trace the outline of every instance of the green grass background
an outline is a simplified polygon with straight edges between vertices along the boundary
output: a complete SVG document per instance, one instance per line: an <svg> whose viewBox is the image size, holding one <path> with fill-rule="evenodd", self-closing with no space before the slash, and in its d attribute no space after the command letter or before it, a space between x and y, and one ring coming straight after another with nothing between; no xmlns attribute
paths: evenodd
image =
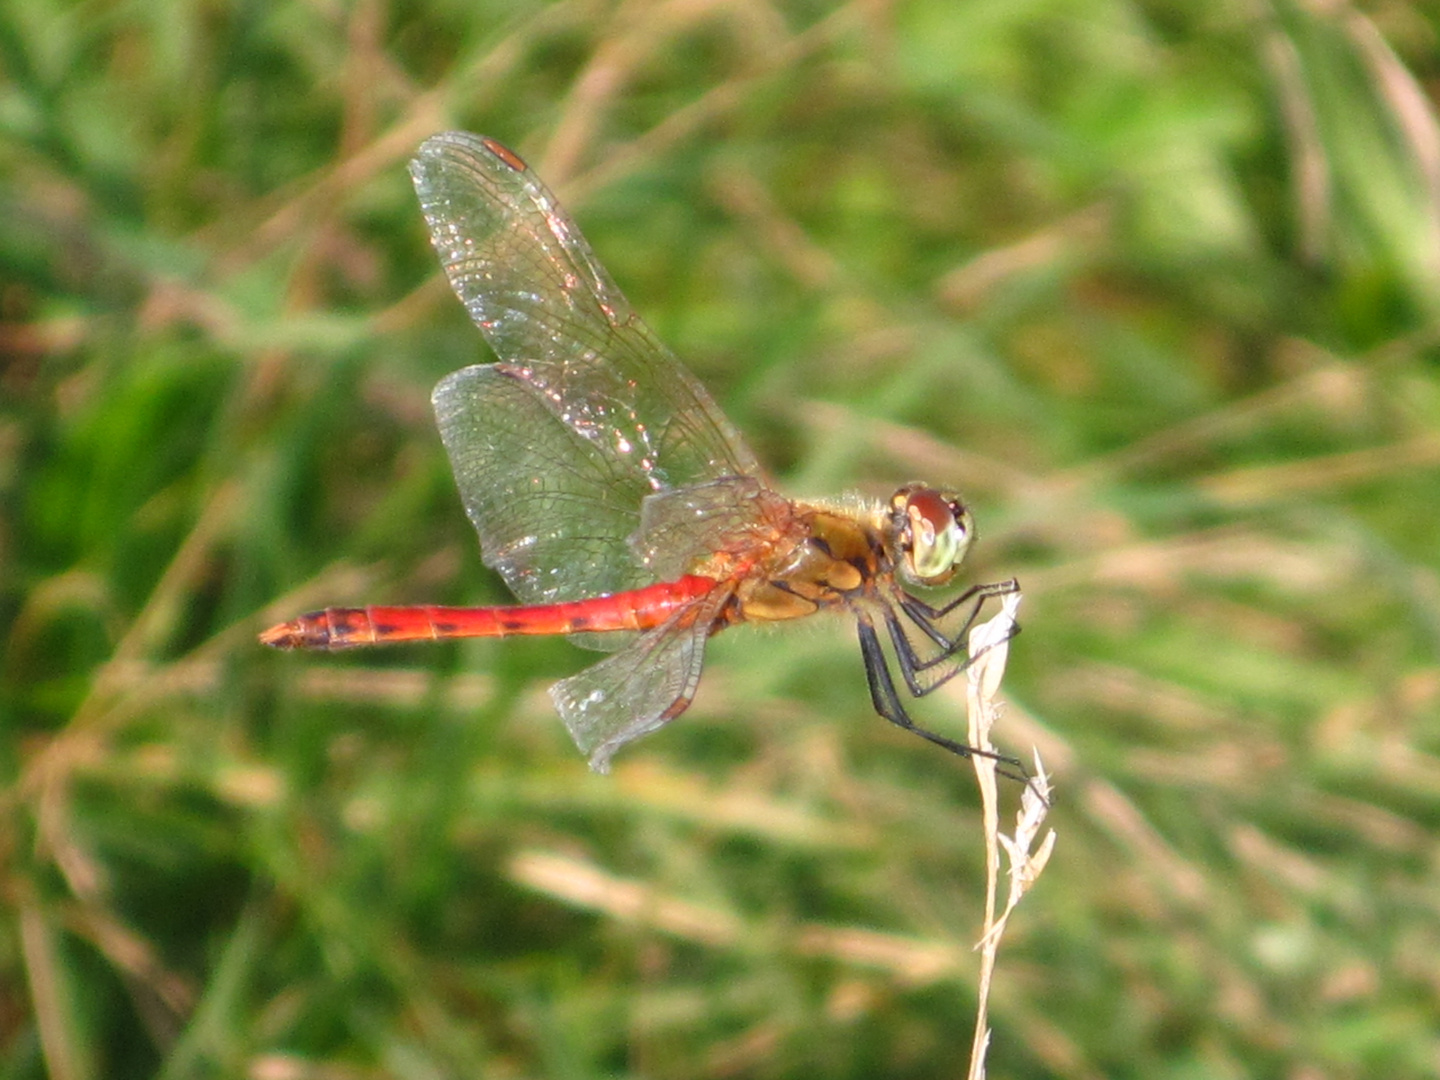
<svg viewBox="0 0 1440 1080"><path fill-rule="evenodd" d="M970 770L873 716L848 625L718 637L698 702L684 720L623 753L611 777L588 775L542 691L592 658L563 642L482 643L338 657L271 654L253 636L270 621L332 602L503 602L504 587L482 567L429 414L430 387L487 352L438 276L404 166L423 137L452 126L493 134L524 154L562 197L629 298L708 386L789 492L882 494L915 477L959 486L977 505L976 579L1018 576L1027 591L998 742L1020 755L1038 745L1055 776L1056 855L1012 925L996 979L992 1076L1433 1078L1440 1067L1440 127L1440 13L1425 4L1082 0L395 2L305 3L7 0L0 16L0 1078L931 1077L963 1075L974 1008L984 849ZM916 709L935 728L961 731L960 697L942 692Z"/></svg>

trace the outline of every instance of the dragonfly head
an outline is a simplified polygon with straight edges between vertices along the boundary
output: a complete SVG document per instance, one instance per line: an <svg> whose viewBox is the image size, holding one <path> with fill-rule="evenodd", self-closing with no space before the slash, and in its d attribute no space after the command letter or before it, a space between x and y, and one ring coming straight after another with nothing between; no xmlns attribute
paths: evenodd
<svg viewBox="0 0 1440 1080"><path fill-rule="evenodd" d="M949 581L966 555L974 530L972 514L957 494L941 491L919 484L911 484L897 490L890 502L890 527L887 538L891 559L905 581L923 586L941 586Z"/></svg>

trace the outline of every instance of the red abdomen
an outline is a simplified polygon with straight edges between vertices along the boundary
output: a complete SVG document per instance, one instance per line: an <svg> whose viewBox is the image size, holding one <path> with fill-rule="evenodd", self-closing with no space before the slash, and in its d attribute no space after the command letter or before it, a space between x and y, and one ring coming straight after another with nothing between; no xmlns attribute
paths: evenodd
<svg viewBox="0 0 1440 1080"><path fill-rule="evenodd" d="M263 643L282 649L339 649L410 641L470 637L503 637L515 635L548 635L625 630L639 631L657 627L683 606L713 590L715 579L688 574L672 582L664 582L634 590L572 602L543 605L470 608L435 606L332 608L310 613L269 629L260 636Z"/></svg>

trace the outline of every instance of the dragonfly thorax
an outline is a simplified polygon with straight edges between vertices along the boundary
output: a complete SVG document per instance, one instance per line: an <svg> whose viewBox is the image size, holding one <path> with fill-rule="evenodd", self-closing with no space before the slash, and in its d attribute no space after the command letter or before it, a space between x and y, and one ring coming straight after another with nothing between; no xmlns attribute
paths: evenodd
<svg viewBox="0 0 1440 1080"><path fill-rule="evenodd" d="M932 587L946 584L964 559L973 535L973 517L958 495L941 491L919 484L911 484L899 489L890 500L890 518L885 539L891 560L905 580L915 584Z"/></svg>

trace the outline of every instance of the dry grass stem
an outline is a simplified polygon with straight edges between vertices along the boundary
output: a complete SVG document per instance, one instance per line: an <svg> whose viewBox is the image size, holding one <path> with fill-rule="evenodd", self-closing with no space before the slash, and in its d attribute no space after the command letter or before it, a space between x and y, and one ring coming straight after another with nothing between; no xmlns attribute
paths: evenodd
<svg viewBox="0 0 1440 1080"><path fill-rule="evenodd" d="M984 930L977 946L982 955L976 1021L969 1076L974 1080L985 1076L985 1059L989 1044L988 1003L1000 941L1011 913L1042 872L1054 847L1056 833L1050 829L1037 848L1033 846L1049 808L1050 784L1037 750L1034 756L1035 775L1025 786L1013 836L1000 834L995 758L976 755L973 759L982 795L985 836L987 885ZM970 745L991 752L995 751L989 735L1001 711L997 697L1007 658L1009 640L1014 636L1021 593L1005 596L1000 613L971 632L969 647L972 663L968 671L967 701ZM996 915L1000 851L1003 847L1009 863L1010 887L1004 910Z"/></svg>

